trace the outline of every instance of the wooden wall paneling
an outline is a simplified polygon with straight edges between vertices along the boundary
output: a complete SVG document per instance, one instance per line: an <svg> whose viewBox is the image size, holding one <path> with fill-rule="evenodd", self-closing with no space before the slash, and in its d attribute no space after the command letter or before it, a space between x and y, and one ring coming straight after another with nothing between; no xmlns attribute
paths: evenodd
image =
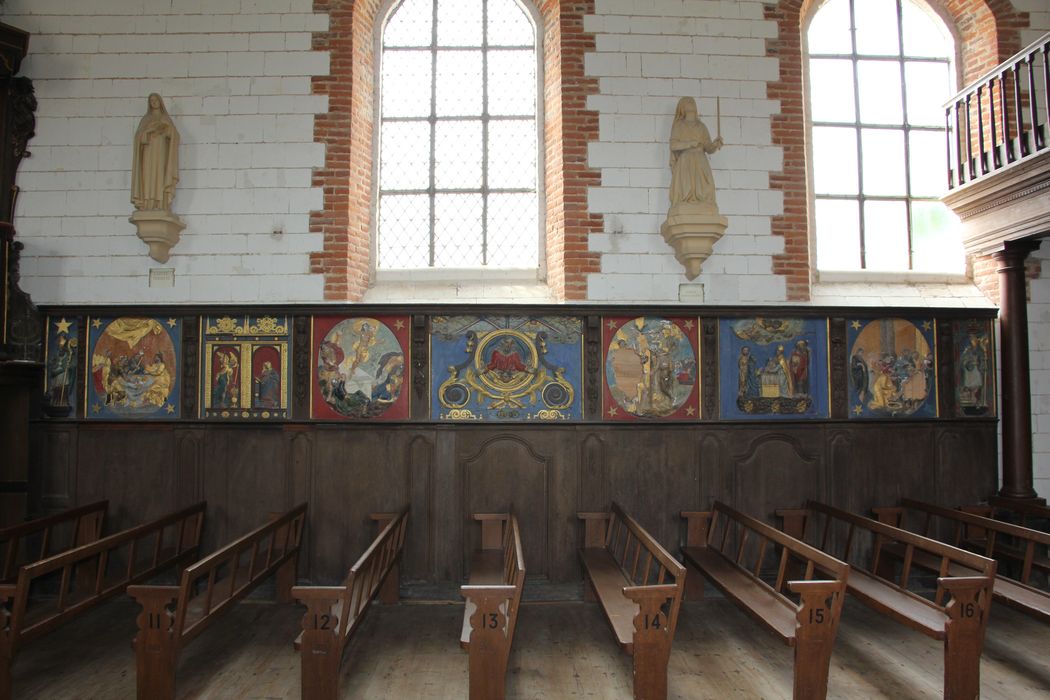
<svg viewBox="0 0 1050 700"><path fill-rule="evenodd" d="M183 416L189 418L199 416L198 407L199 397L198 393L200 366L199 346L200 334L200 316L188 316L181 319L182 323L182 349L183 353L182 382L182 402L181 411Z"/></svg>
<svg viewBox="0 0 1050 700"><path fill-rule="evenodd" d="M435 565L435 530L434 526L436 489L434 474L435 445L432 434L418 433L410 436L406 449L406 488L410 510L405 543L402 556L401 575L403 581L421 581L431 583L438 581Z"/></svg>
<svg viewBox="0 0 1050 700"><path fill-rule="evenodd" d="M962 505L978 503L994 493L997 486L996 473L981 465L995 463L998 446L994 430L974 430L964 425L933 427L935 448L935 470L932 489L926 493L925 500L952 508Z"/></svg>
<svg viewBox="0 0 1050 700"><path fill-rule="evenodd" d="M831 504L848 503L849 491L857 481L868 476L864 473L858 473L857 465L852 457L855 451L854 442L854 431L843 428L825 430L826 462L827 476L825 493L821 496L823 501ZM783 507L800 507L802 503L785 503Z"/></svg>
<svg viewBox="0 0 1050 700"><path fill-rule="evenodd" d="M434 463L435 497L431 520L434 531L433 565L438 581L460 583L465 576L462 541L465 533L463 514L463 482L458 455L458 444L462 435L457 429L436 431L434 441Z"/></svg>
<svg viewBox="0 0 1050 700"><path fill-rule="evenodd" d="M934 488L935 462L932 423L897 423L891 424L870 422L854 427L849 482L842 485L839 496L845 499L831 504L869 517L871 507L896 504L903 495L923 499Z"/></svg>
<svg viewBox="0 0 1050 700"><path fill-rule="evenodd" d="M718 376L719 369L718 362L718 318L703 318L701 322L700 353L701 372L700 376L702 397L701 410L701 417L706 420L716 419L719 415Z"/></svg>
<svg viewBox="0 0 1050 700"><path fill-rule="evenodd" d="M577 481L577 508L578 512L601 511L607 509L610 504L606 489L608 481L605 443L602 437L603 431L580 431L578 466L579 475Z"/></svg>
<svg viewBox="0 0 1050 700"><path fill-rule="evenodd" d="M256 427L224 425L219 429L208 431L204 451L204 496L209 505L203 542L206 551L211 551L264 523L269 514L282 512L294 505L291 501L290 474L287 444L281 432L268 427Z"/></svg>
<svg viewBox="0 0 1050 700"><path fill-rule="evenodd" d="M411 354L411 415L413 419L424 420L428 418L430 405L429 384L429 328L426 314L417 314L412 316L411 327L411 349L404 349Z"/></svg>
<svg viewBox="0 0 1050 700"><path fill-rule="evenodd" d="M731 505L735 502L734 483L727 468L728 456L724 431L705 429L697 434L697 456L698 486L696 497L695 510L709 510L716 499Z"/></svg>
<svg viewBox="0 0 1050 700"><path fill-rule="evenodd" d="M829 378L830 396L830 416L834 419L846 419L848 415L848 391L849 383L847 365L847 360L849 353L847 346L846 318L842 317L831 317L829 321L829 354L830 374Z"/></svg>
<svg viewBox="0 0 1050 700"><path fill-rule="evenodd" d="M407 500L403 442L400 430L378 430L369 425L320 426L314 433L313 460L314 487L310 506L314 545L311 575L316 583L327 585L341 581L347 571L374 538L374 528L368 516L374 512L398 510Z"/></svg>
<svg viewBox="0 0 1050 700"><path fill-rule="evenodd" d="M667 545L670 535L666 517L663 513L676 486L669 478L668 469L667 444L682 435L681 429L666 427L660 430L632 429L610 430L607 454L608 464L608 479L607 492L610 500L618 503L662 544Z"/></svg>
<svg viewBox="0 0 1050 700"><path fill-rule="evenodd" d="M660 541L673 555L677 555L679 544L683 541L679 534L684 532L680 512L699 510L697 501L701 480L701 473L698 455L698 442L695 436L696 431L687 428L673 431L674 439L668 440L665 451L667 486L666 501L656 515L662 520L663 535Z"/></svg>
<svg viewBox="0 0 1050 700"><path fill-rule="evenodd" d="M549 579L553 582L562 582L575 584L580 581L577 551L579 545L577 521L578 502L581 489L579 477L581 472L579 444L580 434L576 429L560 429L547 434L544 445L548 436L553 445L550 481L550 503L547 528L548 542Z"/></svg>
<svg viewBox="0 0 1050 700"><path fill-rule="evenodd" d="M605 359L602 352L602 334L601 317L597 315L590 315L585 318L584 324L585 328L584 339L585 346L584 357L584 381L586 388L584 399L585 411L584 415L587 420L601 420L601 394L603 385L604 365Z"/></svg>
<svg viewBox="0 0 1050 700"><path fill-rule="evenodd" d="M176 454L175 471L176 486L175 507L179 508L191 505L205 498L203 480L204 457L203 452L207 431L199 429L178 429L175 433Z"/></svg>
<svg viewBox="0 0 1050 700"><path fill-rule="evenodd" d="M314 488L312 453L313 441L313 433L302 426L297 426L294 430L285 430L283 434L287 442L286 451L289 456L290 480L292 497L291 502L293 506L303 502L312 503ZM312 583L312 560L313 546L317 539L317 527L311 507L308 504L306 526L301 544L298 569L299 575Z"/></svg>
<svg viewBox="0 0 1050 700"><path fill-rule="evenodd" d="M30 443L31 455L29 478L30 499L32 504L31 515L38 516L72 507L76 501L76 464L78 431L75 425L66 424L51 424L41 428L32 430Z"/></svg>
<svg viewBox="0 0 1050 700"><path fill-rule="evenodd" d="M825 473L821 440L822 430L818 427L793 427L788 429L774 430L740 430L732 433L732 451L731 466L734 482L734 507L742 512L769 523L774 523L773 511L785 504L797 504L812 498L820 498L825 493L824 480Z"/></svg>
<svg viewBox="0 0 1050 700"><path fill-rule="evenodd" d="M463 570L467 569L471 553L480 546L480 531L472 522L472 514L506 512L512 507L519 520L527 574L532 579L548 579L550 571L550 558L548 529L551 517L552 443L550 431L490 432L471 432L461 434L459 466L463 497L462 523L463 531L462 541Z"/></svg>
<svg viewBox="0 0 1050 700"><path fill-rule="evenodd" d="M108 532L115 532L162 516L174 510L176 493L174 427L170 425L112 424L80 425L77 442L76 503L81 504L108 498L110 505L106 528Z"/></svg>
<svg viewBox="0 0 1050 700"><path fill-rule="evenodd" d="M291 414L293 418L304 419L309 419L309 396L311 379L310 334L310 316L296 316L293 321L292 356L291 366L292 372Z"/></svg>
<svg viewBox="0 0 1050 700"><path fill-rule="evenodd" d="M954 387L955 382L954 359L954 346L952 322L949 320L937 319L935 332L936 346L936 359L938 375L937 379L938 401L938 415L942 417L954 417L956 413L956 397Z"/></svg>

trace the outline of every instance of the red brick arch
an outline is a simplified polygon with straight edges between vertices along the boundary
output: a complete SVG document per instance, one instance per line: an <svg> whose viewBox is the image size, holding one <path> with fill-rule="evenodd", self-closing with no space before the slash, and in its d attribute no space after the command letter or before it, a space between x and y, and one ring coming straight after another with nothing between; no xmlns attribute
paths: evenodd
<svg viewBox="0 0 1050 700"><path fill-rule="evenodd" d="M311 272L324 275L325 300L360 301L368 287L371 270L371 221L375 72L375 33L380 0L314 0L314 11L330 16L328 31L314 33L313 48L330 54L330 75L313 79L313 94L328 95L328 112L315 119L315 141L325 145L325 166L315 171L313 185L323 189L323 209L311 213L310 231L324 234L323 249L311 255ZM587 143L598 139L598 114L585 108L587 95L598 93L597 80L584 76L584 53L594 50L594 36L583 31L583 16L594 13L594 0L548 0L539 6L542 24L539 28L544 53L546 252L547 279L554 299L579 300L587 298L587 273L599 272L598 254L587 252L590 233L602 231L602 217L587 213L587 187L600 185L600 174L587 167Z"/></svg>
<svg viewBox="0 0 1050 700"><path fill-rule="evenodd" d="M803 84L802 25L819 4L819 0L781 0L774 5L766 5L765 18L778 22L778 38L767 41L767 56L779 58L781 79L768 85L768 98L780 101L780 113L772 118L773 143L784 148L783 172L771 175L771 187L784 193L784 214L773 218L772 232L785 238L784 254L773 257L773 273L786 276L788 300L805 301L810 298L810 287L815 256L810 248L806 159L806 132ZM957 38L963 85L974 80L1020 50L1020 30L1028 26L1028 14L1017 12L1008 0L945 0L929 3L953 27Z"/></svg>

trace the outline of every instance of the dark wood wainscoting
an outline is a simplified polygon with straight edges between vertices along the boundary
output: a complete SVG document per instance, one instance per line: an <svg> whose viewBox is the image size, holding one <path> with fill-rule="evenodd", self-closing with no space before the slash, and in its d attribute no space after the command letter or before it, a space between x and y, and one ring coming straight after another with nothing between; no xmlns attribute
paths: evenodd
<svg viewBox="0 0 1050 700"><path fill-rule="evenodd" d="M853 422L636 426L582 424L567 426L334 425L330 424L234 425L202 422L160 425L36 421L32 426L31 507L37 514L108 497L111 532L204 498L208 503L204 548L206 552L259 524L266 515L308 500L309 517L299 579L322 584L336 583L372 538L367 514L411 504L411 521L404 552L403 579L408 586L462 582L476 529L469 527L470 513L515 510L520 518L530 581L563 585L580 579L575 551L581 536L575 512L605 508L611 499L620 503L666 546L676 551L682 534L678 511L705 509L717 498L771 523L774 508L795 506L810 497L861 513L904 496L949 505L975 502L994 492L997 483L995 419L945 421L924 422Z"/></svg>

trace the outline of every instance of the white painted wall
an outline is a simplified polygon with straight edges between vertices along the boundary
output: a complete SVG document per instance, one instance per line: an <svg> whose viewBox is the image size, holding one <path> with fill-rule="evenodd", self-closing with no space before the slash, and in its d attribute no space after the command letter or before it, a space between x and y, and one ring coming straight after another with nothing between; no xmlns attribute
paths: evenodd
<svg viewBox="0 0 1050 700"><path fill-rule="evenodd" d="M772 274L772 256L783 251L783 238L771 236L771 216L783 213L782 194L769 190L769 173L781 170L782 150L771 145L771 115L779 110L777 102L766 99L766 82L779 79L779 61L765 56L765 39L776 37L777 23L763 20L763 4L745 1L659 0L644 3L633 0L595 0L595 15L585 18L585 28L596 34L596 51L585 58L585 73L598 78L600 94L588 99L588 108L599 111L600 140L589 147L589 166L601 170L602 184L588 192L591 211L605 215L605 232L591 237L590 250L602 253L601 273L588 275L589 298L595 301L629 300L679 302L679 285L688 282L659 230L667 215L670 177L668 142L677 100L685 95L697 98L699 112L713 137L716 132L716 96L721 101L721 133L727 145L710 158L716 181L719 211L729 219L729 227L695 282L703 284L705 303L766 303L786 300L785 279Z"/></svg>
<svg viewBox="0 0 1050 700"><path fill-rule="evenodd" d="M309 0L7 0L2 20L31 32L30 51L21 72L33 80L38 100L36 132L17 178L21 191L15 214L19 240L26 244L22 266L23 285L37 303L69 303L317 301L324 297L322 276L309 274L309 252L322 248L321 234L309 234L309 211L321 207L321 190L311 186L312 168L323 165L323 147L313 142L313 114L326 111L326 98L311 96L311 76L328 73L328 55L311 51L311 32L327 28L328 17L314 14ZM132 138L150 92L160 92L181 135L180 180L172 209L188 225L168 264L154 263L129 222ZM149 288L148 273L155 266L175 269L175 288Z"/></svg>

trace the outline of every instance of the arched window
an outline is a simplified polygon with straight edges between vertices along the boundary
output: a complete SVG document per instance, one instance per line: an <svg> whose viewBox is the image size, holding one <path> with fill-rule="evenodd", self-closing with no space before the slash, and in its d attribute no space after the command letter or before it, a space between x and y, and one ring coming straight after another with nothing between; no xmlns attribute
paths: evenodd
<svg viewBox="0 0 1050 700"><path fill-rule="evenodd" d="M943 104L955 91L954 42L944 23L925 6L911 0L829 0L813 14L807 33L808 89L811 123L813 218L816 230L817 269L823 271L856 270L961 273L965 266L957 218L938 200L947 187L947 161Z"/></svg>
<svg viewBox="0 0 1050 700"><path fill-rule="evenodd" d="M538 268L540 263L539 134L539 91L536 23L530 12L515 0L404 0L390 11L381 34L375 259L378 270L442 268Z"/></svg>

